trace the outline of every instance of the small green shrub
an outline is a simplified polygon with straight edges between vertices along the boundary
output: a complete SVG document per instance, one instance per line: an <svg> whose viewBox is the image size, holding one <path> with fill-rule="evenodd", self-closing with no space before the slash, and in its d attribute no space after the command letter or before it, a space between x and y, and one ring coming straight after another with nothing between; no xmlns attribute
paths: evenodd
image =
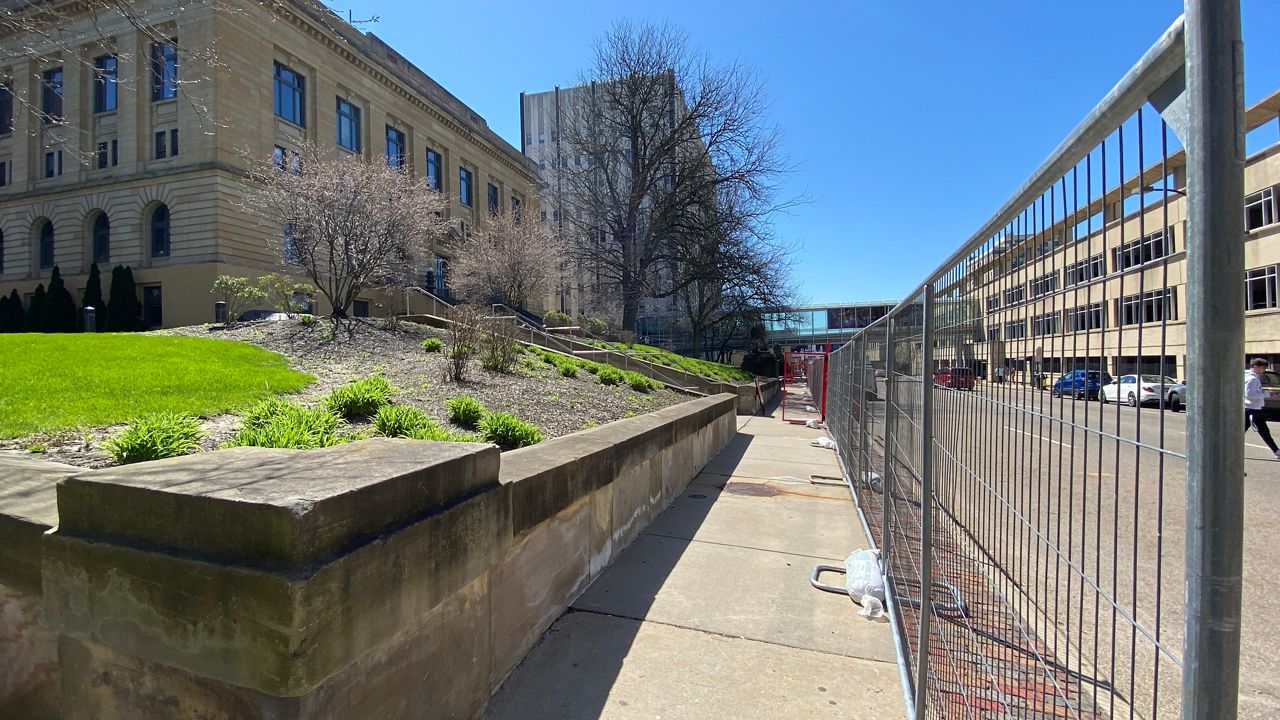
<svg viewBox="0 0 1280 720"><path fill-rule="evenodd" d="M198 420L190 415L163 413L140 418L131 422L121 434L103 444L103 448L117 464L128 464L184 455L196 450L202 435Z"/></svg>
<svg viewBox="0 0 1280 720"><path fill-rule="evenodd" d="M479 429L486 440L495 444L505 450L517 448L538 443L543 439L541 431L536 427L509 413L501 412L488 415L480 422Z"/></svg>
<svg viewBox="0 0 1280 720"><path fill-rule="evenodd" d="M245 414L241 429L224 446L229 447L245 446L292 449L311 449L330 446L351 439L364 439L360 437L338 437L337 429L341 421L338 415L327 406L309 408L298 403L271 398L260 403Z"/></svg>
<svg viewBox="0 0 1280 720"><path fill-rule="evenodd" d="M412 437L415 432L432 427L438 427L435 421L420 409L406 405L386 405L379 409L373 419L373 424L379 433L387 437Z"/></svg>
<svg viewBox="0 0 1280 720"><path fill-rule="evenodd" d="M45 444L41 443L33 443L27 447L27 452L34 454L41 454L46 452L47 448Z"/></svg>
<svg viewBox="0 0 1280 720"><path fill-rule="evenodd" d="M573 324L573 318L566 313L555 311L547 312L543 317L543 322L548 327L564 327Z"/></svg>
<svg viewBox="0 0 1280 720"><path fill-rule="evenodd" d="M610 366L606 366L599 369L597 376L601 385L611 386L621 384L625 379L622 371Z"/></svg>
<svg viewBox="0 0 1280 720"><path fill-rule="evenodd" d="M438 338L431 337L426 339L421 343L421 347L428 353L438 353L442 351L443 347L443 341Z"/></svg>
<svg viewBox="0 0 1280 720"><path fill-rule="evenodd" d="M578 375L578 367L576 363L566 362L557 363L557 369L560 375L567 378L576 378Z"/></svg>
<svg viewBox="0 0 1280 720"><path fill-rule="evenodd" d="M589 361L583 360L582 364L585 370L592 375L598 374L602 367L606 367L604 364L593 361Z"/></svg>
<svg viewBox="0 0 1280 720"><path fill-rule="evenodd" d="M331 392L326 401L326 405L335 413L348 420L371 417L377 413L379 409L388 404L396 389L384 376L376 374L346 384L337 388Z"/></svg>
<svg viewBox="0 0 1280 720"><path fill-rule="evenodd" d="M487 413L487 409L478 400L466 395L462 395L447 400L445 404L449 419L453 422L464 427L476 428Z"/></svg>
<svg viewBox="0 0 1280 720"><path fill-rule="evenodd" d="M317 318L313 315L307 314L303 314L298 317L299 324L305 327L309 327L314 326L317 322Z"/></svg>

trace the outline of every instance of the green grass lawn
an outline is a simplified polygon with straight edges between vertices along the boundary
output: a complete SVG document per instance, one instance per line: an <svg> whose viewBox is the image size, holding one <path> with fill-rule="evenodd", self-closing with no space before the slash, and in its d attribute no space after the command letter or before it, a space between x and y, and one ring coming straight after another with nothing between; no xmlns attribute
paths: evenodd
<svg viewBox="0 0 1280 720"><path fill-rule="evenodd" d="M657 347L640 344L626 345L622 343L596 342L596 345L628 354L655 364L673 368L721 382L748 382L754 379L754 375L739 368L728 365L683 356Z"/></svg>
<svg viewBox="0 0 1280 720"><path fill-rule="evenodd" d="M21 436L35 432L120 423L151 412L182 412L203 416L239 409L269 395L298 391L315 378L290 369L284 357L244 343L214 339L107 333L101 334L0 334L0 439Z"/></svg>

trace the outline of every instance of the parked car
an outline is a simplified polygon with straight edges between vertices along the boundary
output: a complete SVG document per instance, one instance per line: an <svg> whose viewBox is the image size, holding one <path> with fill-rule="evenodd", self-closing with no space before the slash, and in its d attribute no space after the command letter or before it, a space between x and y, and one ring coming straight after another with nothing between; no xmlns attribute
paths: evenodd
<svg viewBox="0 0 1280 720"><path fill-rule="evenodd" d="M1185 381L1172 385L1167 389L1165 406L1173 412L1185 411L1187 400L1187 393Z"/></svg>
<svg viewBox="0 0 1280 720"><path fill-rule="evenodd" d="M1096 370L1073 370L1061 376L1051 386L1053 397L1061 397L1069 395L1074 398L1089 400L1098 398L1104 386L1112 381L1111 376L1104 371Z"/></svg>
<svg viewBox="0 0 1280 720"><path fill-rule="evenodd" d="M1118 381L1105 385L1102 390L1102 402L1124 402L1133 407L1149 403L1163 404L1169 400L1169 395L1173 388L1179 384L1176 379L1150 374L1129 374L1120 377ZM1275 388L1280 392L1280 387ZM1185 394L1185 386L1182 393Z"/></svg>
<svg viewBox="0 0 1280 720"><path fill-rule="evenodd" d="M973 369L964 367L943 367L936 372L934 378L934 385L953 389L974 390L976 374Z"/></svg>

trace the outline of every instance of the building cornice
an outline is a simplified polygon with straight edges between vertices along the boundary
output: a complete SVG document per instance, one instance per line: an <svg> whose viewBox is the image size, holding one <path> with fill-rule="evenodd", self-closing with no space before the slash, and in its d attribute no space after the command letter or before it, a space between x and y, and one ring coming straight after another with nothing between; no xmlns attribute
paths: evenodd
<svg viewBox="0 0 1280 720"><path fill-rule="evenodd" d="M374 35L362 33L335 16L331 20L347 29L357 38L349 39L317 17L316 13L328 13L328 9L308 7L306 0L259 0L260 4L266 5L278 15L386 88L392 91L429 116L442 124L489 157L524 178L536 187L540 179L531 161L486 126L480 133L453 114L426 99L412 88L413 81L403 76L403 72L358 46L354 41L384 43ZM411 64L409 65L429 79L426 73Z"/></svg>

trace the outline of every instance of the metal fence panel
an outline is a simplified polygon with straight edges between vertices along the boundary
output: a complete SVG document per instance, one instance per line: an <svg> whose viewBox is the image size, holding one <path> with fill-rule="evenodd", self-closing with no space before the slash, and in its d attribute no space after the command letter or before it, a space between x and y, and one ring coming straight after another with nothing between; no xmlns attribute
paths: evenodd
<svg viewBox="0 0 1280 720"><path fill-rule="evenodd" d="M1146 105L1149 98L1172 118L1170 100L1183 76L1183 29L1179 20L989 223L905 300L826 359L826 418L865 522L881 554L912 715L942 718L1035 717L1175 718L1182 711L1184 540L1195 546L1201 538L1179 534L1186 498L1187 422L1186 367L1206 350L1189 340L1187 319L1201 289L1188 283L1187 252L1196 195L1187 196L1187 154L1165 119ZM1231 661L1230 637L1218 653Z"/></svg>

